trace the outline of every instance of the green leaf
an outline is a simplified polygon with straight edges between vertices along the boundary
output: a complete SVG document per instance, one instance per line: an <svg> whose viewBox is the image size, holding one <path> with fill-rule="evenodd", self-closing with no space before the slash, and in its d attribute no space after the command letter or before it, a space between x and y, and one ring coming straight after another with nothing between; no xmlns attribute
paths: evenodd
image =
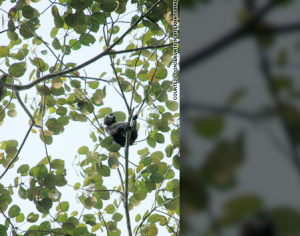
<svg viewBox="0 0 300 236"><path fill-rule="evenodd" d="M79 19L77 15L75 14L68 14L65 18L65 22L69 27L73 28L77 26L79 22Z"/></svg>
<svg viewBox="0 0 300 236"><path fill-rule="evenodd" d="M30 168L28 164L24 164L22 165L18 168L17 173L21 173L22 176L27 176L28 174L29 168Z"/></svg>
<svg viewBox="0 0 300 236"><path fill-rule="evenodd" d="M130 82L126 81L122 81L121 83L121 87L124 92L130 92L132 89L132 84Z"/></svg>
<svg viewBox="0 0 300 236"><path fill-rule="evenodd" d="M118 222L122 220L123 219L123 215L117 212L112 216L114 217L112 217L114 221Z"/></svg>
<svg viewBox="0 0 300 236"><path fill-rule="evenodd" d="M31 213L27 216L27 221L31 223L33 223L37 221L39 217L39 215L38 214L34 214L33 212Z"/></svg>
<svg viewBox="0 0 300 236"><path fill-rule="evenodd" d="M150 180L146 180L145 185L145 186L150 193L151 191L156 189L156 186L154 181Z"/></svg>
<svg viewBox="0 0 300 236"><path fill-rule="evenodd" d="M80 42L81 44L86 46L90 46L90 44L94 44L96 40L97 39L93 38L95 37L89 34L83 34L85 35L81 35L80 38Z"/></svg>
<svg viewBox="0 0 300 236"><path fill-rule="evenodd" d="M112 12L118 7L118 3L114 0L101 0L100 5L100 7L104 10L102 11L108 12Z"/></svg>
<svg viewBox="0 0 300 236"><path fill-rule="evenodd" d="M119 26L114 26L113 29L109 29L109 31L107 32L111 33L112 31L112 34L117 34L118 33L120 29Z"/></svg>
<svg viewBox="0 0 300 236"><path fill-rule="evenodd" d="M178 109L178 103L176 101L172 101L168 100L167 102L166 100L166 104L167 108L171 111L177 111Z"/></svg>
<svg viewBox="0 0 300 236"><path fill-rule="evenodd" d="M140 201L144 200L147 196L148 195L140 190L139 190L135 192L134 191L133 196L139 201Z"/></svg>
<svg viewBox="0 0 300 236"><path fill-rule="evenodd" d="M112 204L110 204L106 206L104 210L107 212L105 213L112 214L115 212L115 206Z"/></svg>
<svg viewBox="0 0 300 236"><path fill-rule="evenodd" d="M139 20L139 16L137 15L136 15L132 17L131 22L131 26L132 26Z"/></svg>
<svg viewBox="0 0 300 236"><path fill-rule="evenodd" d="M25 200L26 198L27 200L26 192L25 187L24 189L21 185L18 192L18 194L20 198Z"/></svg>
<svg viewBox="0 0 300 236"><path fill-rule="evenodd" d="M55 37L52 43L52 46L55 47L53 48L57 50L61 49L61 45L58 39L56 38L58 37Z"/></svg>
<svg viewBox="0 0 300 236"><path fill-rule="evenodd" d="M41 45L43 43L41 39L42 38L34 37L36 38L32 39L32 43L37 45Z"/></svg>
<svg viewBox="0 0 300 236"><path fill-rule="evenodd" d="M49 159L51 163L51 156L47 156L49 157L44 157L39 163L38 161L38 165L42 165L40 164L47 165L49 163ZM44 132L46 131L45 129Z"/></svg>
<svg viewBox="0 0 300 236"><path fill-rule="evenodd" d="M119 166L119 162L118 158L114 157L109 157L108 162L109 167L112 169L117 169Z"/></svg>
<svg viewBox="0 0 300 236"><path fill-rule="evenodd" d="M88 82L89 87L93 89L97 89L99 85L99 82L97 81L92 81Z"/></svg>
<svg viewBox="0 0 300 236"><path fill-rule="evenodd" d="M99 168L99 172L102 176L106 177L110 176L110 168L109 167L105 165L101 165Z"/></svg>
<svg viewBox="0 0 300 236"><path fill-rule="evenodd" d="M112 109L109 107L105 107L107 108L103 108L98 111L99 115L99 118L103 118L104 116L109 114L112 113Z"/></svg>
<svg viewBox="0 0 300 236"><path fill-rule="evenodd" d="M111 145L107 147L107 150L111 152L118 152L120 150L121 146L120 145L116 143L112 143Z"/></svg>
<svg viewBox="0 0 300 236"><path fill-rule="evenodd" d="M16 77L20 77L24 75L26 71L27 67L27 64L24 62L19 62L21 63L16 63L12 64L9 68L9 74Z"/></svg>
<svg viewBox="0 0 300 236"><path fill-rule="evenodd" d="M161 175L163 174L157 173L153 174L151 174L150 179L155 183L159 183L163 181L164 179L165 178Z"/></svg>
<svg viewBox="0 0 300 236"><path fill-rule="evenodd" d="M91 131L90 136L93 142L97 142L97 138L94 132L92 132Z"/></svg>
<svg viewBox="0 0 300 236"><path fill-rule="evenodd" d="M63 116L67 114L67 108L63 107L58 107L57 111L56 109L56 114L60 116Z"/></svg>
<svg viewBox="0 0 300 236"><path fill-rule="evenodd" d="M66 222L67 218L68 220L68 217L67 213L62 213L64 214L60 214L57 219L57 222L63 223Z"/></svg>
<svg viewBox="0 0 300 236"><path fill-rule="evenodd" d="M234 91L233 92L229 97L227 100L226 105L230 107L231 106L235 104L237 102L243 97L245 96L246 92L246 90L241 88L237 89Z"/></svg>
<svg viewBox="0 0 300 236"><path fill-rule="evenodd" d="M124 112L120 111L116 111L112 113L115 115L117 121L125 121L126 119L126 114Z"/></svg>
<svg viewBox="0 0 300 236"><path fill-rule="evenodd" d="M45 221L41 223L39 227L40 232L41 231L45 231L43 232L48 231L48 233L51 229L51 225L49 221Z"/></svg>
<svg viewBox="0 0 300 236"><path fill-rule="evenodd" d="M163 222L167 222L167 221L166 217L162 216L158 214L151 214L148 219L148 222L154 222L154 223L158 221L160 220L158 219L164 219L165 221Z"/></svg>
<svg viewBox="0 0 300 236"><path fill-rule="evenodd" d="M17 115L17 111L15 110L9 110L7 113L8 116L12 117L16 117Z"/></svg>
<svg viewBox="0 0 300 236"><path fill-rule="evenodd" d="M293 88L293 82L292 78L291 78L288 76L280 75L282 76L276 76L273 81L274 85L274 86L277 91L290 90Z"/></svg>
<svg viewBox="0 0 300 236"><path fill-rule="evenodd" d="M205 138L210 139L217 137L222 131L224 127L224 120L222 117L218 116L205 116L207 117L202 117L198 118L193 121L193 125L195 132Z"/></svg>
<svg viewBox="0 0 300 236"><path fill-rule="evenodd" d="M64 127L63 126L59 121L54 118L50 118L46 123L47 128L55 134L53 135L57 135L64 131Z"/></svg>
<svg viewBox="0 0 300 236"><path fill-rule="evenodd" d="M58 159L54 159L53 161L52 159L51 166L54 170L55 169L59 170L64 169L65 164L64 161L65 160Z"/></svg>
<svg viewBox="0 0 300 236"><path fill-rule="evenodd" d="M150 147L155 148L156 144L156 143L155 139L154 139L150 137L146 140L147 142L147 143Z"/></svg>
<svg viewBox="0 0 300 236"><path fill-rule="evenodd" d="M77 152L78 152L78 154L84 155L85 153L86 155L89 150L87 146L83 146L79 148Z"/></svg>
<svg viewBox="0 0 300 236"><path fill-rule="evenodd" d="M14 218L16 217L20 214L21 210L21 208L19 206L15 205L13 205L10 209L8 213L8 214L10 218Z"/></svg>
<svg viewBox="0 0 300 236"><path fill-rule="evenodd" d="M171 140L172 144L176 147L179 146L180 138L180 131L178 130L172 130L171 133Z"/></svg>
<svg viewBox="0 0 300 236"><path fill-rule="evenodd" d="M23 213L20 213L16 218L16 222L20 223L24 221L25 219L25 217ZM1 230L0 233L1 235Z"/></svg>
<svg viewBox="0 0 300 236"><path fill-rule="evenodd" d="M100 143L101 146L105 148L107 148L113 143L113 139L112 136L107 136L109 137L104 138Z"/></svg>
<svg viewBox="0 0 300 236"><path fill-rule="evenodd" d="M269 212L271 218L276 226L277 231L278 235L298 235L300 232L300 214L298 210L294 208L288 207L276 207Z"/></svg>
<svg viewBox="0 0 300 236"><path fill-rule="evenodd" d="M29 51L27 48L23 48L17 51L19 52L15 55L16 59L20 60L21 61L22 60L28 55Z"/></svg>
<svg viewBox="0 0 300 236"><path fill-rule="evenodd" d="M18 141L16 140L9 140L5 142L6 146L10 146L17 147L18 145Z"/></svg>
<svg viewBox="0 0 300 236"><path fill-rule="evenodd" d="M74 190L78 190L80 188L81 184L80 183L76 183L74 186Z"/></svg>
<svg viewBox="0 0 300 236"><path fill-rule="evenodd" d="M170 129L168 125L168 122L164 120L159 120L155 122L156 126L157 129L163 132L168 132Z"/></svg>
<svg viewBox="0 0 300 236"><path fill-rule="evenodd" d="M83 221L87 224L91 225L92 226L96 224L96 217L92 214L86 214L84 215L83 216ZM84 229L86 230L86 226Z"/></svg>
<svg viewBox="0 0 300 236"><path fill-rule="evenodd" d="M54 18L55 27L60 28L62 28L64 26L64 22L60 15L59 14L57 6L54 5L52 8L52 14Z"/></svg>
<svg viewBox="0 0 300 236"><path fill-rule="evenodd" d="M162 69L157 69L155 73L155 77L160 80L165 79L167 77L167 73L168 74L166 69L164 68Z"/></svg>
<svg viewBox="0 0 300 236"><path fill-rule="evenodd" d="M3 57L5 57L9 55L9 48L5 46L0 46L0 58Z"/></svg>
<svg viewBox="0 0 300 236"><path fill-rule="evenodd" d="M105 24L106 18L104 13L102 12L96 12L94 13L93 14L93 19L94 19L100 24Z"/></svg>
<svg viewBox="0 0 300 236"><path fill-rule="evenodd" d="M136 75L134 70L128 69L126 69L125 74L129 79L135 79Z"/></svg>
<svg viewBox="0 0 300 236"><path fill-rule="evenodd" d="M38 165L30 169L30 173L29 171L30 176L32 176L40 180L44 178L44 177L48 172L48 171L45 165Z"/></svg>
<svg viewBox="0 0 300 236"><path fill-rule="evenodd" d="M60 210L64 212L67 212L69 208L69 202L65 201L62 201L64 202L59 203L56 208L57 211L61 211Z"/></svg>
<svg viewBox="0 0 300 236"><path fill-rule="evenodd" d="M26 39L36 36L34 34L34 30L28 25L24 24L23 23L20 27L19 31L22 36Z"/></svg>
<svg viewBox="0 0 300 236"><path fill-rule="evenodd" d="M57 104L60 105L64 105L66 103L66 99L64 98L60 98L57 100Z"/></svg>
<svg viewBox="0 0 300 236"><path fill-rule="evenodd" d="M171 157L173 152L173 147L171 144L169 145L165 148L165 152L167 157Z"/></svg>
<svg viewBox="0 0 300 236"><path fill-rule="evenodd" d="M9 39L15 41L19 40L18 39L18 34L14 32L8 31L7 34Z"/></svg>
<svg viewBox="0 0 300 236"><path fill-rule="evenodd" d="M54 78L51 80L53 88L58 89L62 87L63 83L62 79L60 78Z"/></svg>
<svg viewBox="0 0 300 236"><path fill-rule="evenodd" d="M45 141L43 135L44 134L40 133L40 139L48 145L51 145L53 141L53 139L52 135L46 135L45 133L44 137L45 135Z"/></svg>
<svg viewBox="0 0 300 236"><path fill-rule="evenodd" d="M49 107L54 107L56 104L56 102L54 98L50 95L46 95L45 104Z"/></svg>
<svg viewBox="0 0 300 236"><path fill-rule="evenodd" d="M138 213L135 217L135 222L137 222L141 219L141 215L139 214Z"/></svg>
<svg viewBox="0 0 300 236"><path fill-rule="evenodd" d="M277 56L276 61L278 65L278 66L282 67L286 65L288 60L288 52L286 48L281 48L283 49L280 49Z"/></svg>
<svg viewBox="0 0 300 236"><path fill-rule="evenodd" d="M172 160L174 164L175 169L179 170L180 168L180 160L179 156L175 155L173 158L173 160Z"/></svg>
<svg viewBox="0 0 300 236"><path fill-rule="evenodd" d="M100 229L100 224L94 224L96 225L92 226L92 230L90 231L95 232Z"/></svg>
<svg viewBox="0 0 300 236"><path fill-rule="evenodd" d="M150 153L148 148L146 146L145 148L137 151L137 152L141 157L140 158L144 157L148 155Z"/></svg>
<svg viewBox="0 0 300 236"><path fill-rule="evenodd" d="M35 18L39 16L39 12L34 8L28 5L26 6L24 6L22 10L22 15L25 17L23 18L31 19Z"/></svg>
<svg viewBox="0 0 300 236"><path fill-rule="evenodd" d="M60 187L62 187L66 185L67 183L67 182L65 178L64 174L58 174L57 176L57 180L56 185Z"/></svg>
<svg viewBox="0 0 300 236"><path fill-rule="evenodd" d="M77 0L72 0L71 2L71 6L75 9L80 12L81 11L90 6L93 2L92 0L87 0L83 1Z"/></svg>
<svg viewBox="0 0 300 236"><path fill-rule="evenodd" d="M92 97L93 104L98 105L99 105L103 102L102 101L101 95L100 95L96 92L95 92Z"/></svg>
<svg viewBox="0 0 300 236"><path fill-rule="evenodd" d="M262 210L263 208L263 202L261 198L253 195L243 195L231 199L226 202L223 207L225 212L228 214L238 214L240 218L253 214Z"/></svg>
<svg viewBox="0 0 300 236"><path fill-rule="evenodd" d="M57 178L56 175L53 174L53 173L49 173L45 175L44 180L44 184L46 188L50 189L54 189L57 182Z"/></svg>
<svg viewBox="0 0 300 236"><path fill-rule="evenodd" d="M85 208L86 206L89 210L90 209L97 204L97 198L95 197L89 197L85 199L84 204L85 202Z"/></svg>
<svg viewBox="0 0 300 236"><path fill-rule="evenodd" d="M5 226L0 224L0 235L9 235L7 233L7 229L9 229Z"/></svg>
<svg viewBox="0 0 300 236"><path fill-rule="evenodd" d="M167 174L165 178L168 179L173 179L175 175L175 172L171 169L170 169Z"/></svg>
<svg viewBox="0 0 300 236"><path fill-rule="evenodd" d="M133 96L135 102L137 103L141 103L142 101L142 96L137 93L135 89Z"/></svg>
<svg viewBox="0 0 300 236"><path fill-rule="evenodd" d="M160 133L155 133L155 141L158 143L164 143L165 142L164 135Z"/></svg>
<svg viewBox="0 0 300 236"><path fill-rule="evenodd" d="M53 38L57 35L58 31L58 28L57 27L53 27L50 33L51 38Z"/></svg>

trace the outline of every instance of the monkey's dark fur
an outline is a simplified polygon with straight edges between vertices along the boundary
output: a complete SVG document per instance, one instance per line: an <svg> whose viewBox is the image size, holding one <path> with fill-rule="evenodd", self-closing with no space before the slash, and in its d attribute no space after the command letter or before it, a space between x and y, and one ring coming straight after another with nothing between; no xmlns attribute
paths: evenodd
<svg viewBox="0 0 300 236"><path fill-rule="evenodd" d="M112 113L104 117L104 124L107 125L106 130L107 133L112 136L114 141L123 147L125 146L126 136L126 131L131 128L128 124L128 122L117 122L116 119L115 115ZM132 129L129 145L132 145L135 141L137 139L138 133L136 127L136 121L135 124L133 128ZM133 120L136 120L138 116L136 114L133 118Z"/></svg>

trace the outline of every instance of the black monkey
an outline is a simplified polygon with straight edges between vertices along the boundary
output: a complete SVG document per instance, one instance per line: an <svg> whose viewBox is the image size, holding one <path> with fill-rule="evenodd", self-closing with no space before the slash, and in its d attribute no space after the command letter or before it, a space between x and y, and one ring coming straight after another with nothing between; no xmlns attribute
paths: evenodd
<svg viewBox="0 0 300 236"><path fill-rule="evenodd" d="M7 77L8 76L4 74L0 76L0 100L4 97L6 93L5 84Z"/></svg>
<svg viewBox="0 0 300 236"><path fill-rule="evenodd" d="M261 212L249 219L245 222L244 223L241 229L240 235L243 236L273 236L277 235L275 231L275 227L274 223L270 218L267 213Z"/></svg>
<svg viewBox="0 0 300 236"><path fill-rule="evenodd" d="M127 122L117 122L115 115L112 113L104 117L104 124L107 125L106 130L107 133L112 136L114 141L123 147L125 146L126 136L126 132L128 128L131 128L128 124ZM137 138L138 134L136 127L136 121L135 124L132 130L131 136L130 138L129 145L132 145ZM136 114L133 118L133 120L136 120L138 117Z"/></svg>

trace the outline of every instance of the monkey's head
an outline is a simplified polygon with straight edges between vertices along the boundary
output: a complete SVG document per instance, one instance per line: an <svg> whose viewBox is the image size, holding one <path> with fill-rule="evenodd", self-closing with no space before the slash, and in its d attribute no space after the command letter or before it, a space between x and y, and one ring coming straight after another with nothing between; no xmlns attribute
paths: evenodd
<svg viewBox="0 0 300 236"><path fill-rule="evenodd" d="M104 124L108 126L109 126L117 122L116 119L115 115L112 113L110 114L106 116L105 116L104 120Z"/></svg>

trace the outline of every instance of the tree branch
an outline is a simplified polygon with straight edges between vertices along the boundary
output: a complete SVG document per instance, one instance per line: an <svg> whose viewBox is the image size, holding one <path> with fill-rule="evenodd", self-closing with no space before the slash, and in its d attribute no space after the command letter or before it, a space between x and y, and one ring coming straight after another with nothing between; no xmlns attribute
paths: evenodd
<svg viewBox="0 0 300 236"><path fill-rule="evenodd" d="M181 60L180 66L181 70L182 71L188 68L193 65L193 64L198 63L206 59L227 46L228 46L247 34L252 27L259 21L276 5L275 1L269 1L266 5L259 10L242 25L232 30L227 34L213 42L209 45L202 48L191 55L188 58Z"/></svg>
<svg viewBox="0 0 300 236"><path fill-rule="evenodd" d="M0 177L1 180L6 173L10 167L14 162L18 156L22 148L25 143L26 140L29 135L31 128L32 130L33 124L34 123L32 123L29 128L21 145L19 149L12 160L10 162L3 173Z"/></svg>
<svg viewBox="0 0 300 236"><path fill-rule="evenodd" d="M130 27L126 31L123 35L110 46L108 47L101 53L89 60L77 66L67 70L58 72L51 73L47 75L43 76L39 79L27 85L21 86L9 84L5 84L5 87L16 91L19 91L28 89L32 87L40 82L57 77L65 76L66 75L75 71L83 68L89 65L103 57L107 55L109 55L111 49L113 49L123 38L129 34L129 32L135 28L143 18L144 18L159 4L164 0L159 0L145 13L141 15L137 21Z"/></svg>
<svg viewBox="0 0 300 236"><path fill-rule="evenodd" d="M263 74L271 96L272 96L274 102L277 110L278 112L279 119L281 123L287 139L290 146L291 153L291 157L294 164L297 169L298 174L300 174L300 161L298 152L297 148L297 144L293 137L292 133L294 128L290 126L286 117L284 116L285 112L285 106L280 99L277 93L270 67L267 57L266 52L259 42L257 38L256 40L257 46L259 54L261 65L261 69Z"/></svg>

